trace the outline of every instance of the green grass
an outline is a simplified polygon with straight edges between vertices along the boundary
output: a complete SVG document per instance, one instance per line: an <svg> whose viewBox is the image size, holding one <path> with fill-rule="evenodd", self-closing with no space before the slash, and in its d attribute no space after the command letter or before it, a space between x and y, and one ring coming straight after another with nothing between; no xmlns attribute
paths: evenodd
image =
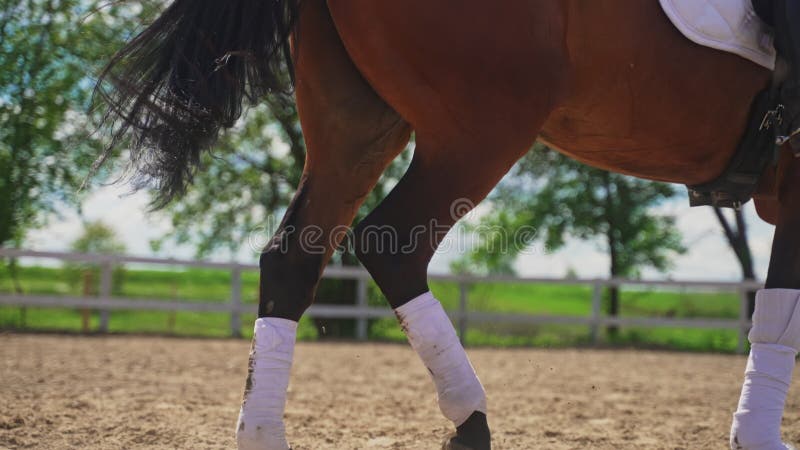
<svg viewBox="0 0 800 450"><path fill-rule="evenodd" d="M537 284L483 283L470 286L468 307L471 311L566 316L589 316L591 309L592 287L566 284ZM226 302L230 294L230 273L223 270L193 269L151 270L132 266L116 275L114 296L158 300ZM631 288L621 292L622 316L732 319L738 317L739 300L737 294L699 291L686 292ZM169 312L156 311L112 311L108 330L113 333L145 333L205 337L230 336L229 315L224 313ZM590 332L586 326L495 324L471 324L466 337L468 345L487 346L534 346L557 347L590 345ZM603 333L600 345L650 347L695 351L731 352L736 350L737 334L734 330L711 330L658 328L654 329L622 328L615 337ZM25 293L44 295L81 295L84 291L97 292L98 277L95 273L88 280L83 270L38 267L20 267L19 280ZM0 306L0 329L18 329L38 331L80 332L82 328L82 312L71 309L49 309ZM404 341L405 337L394 318L370 320L369 332L371 340ZM457 283L432 282L431 289L447 309L457 309L460 295ZM258 276L257 271L245 271L242 275L243 302L253 304L257 302ZM318 339L317 328L311 320L303 319L298 333L301 339ZM0 292L12 292L14 287L6 267L0 266ZM371 305L384 306L386 302L375 285L369 285L369 301ZM241 333L246 337L251 336L253 315L244 315ZM96 312L91 315L90 329L96 329L98 319Z"/></svg>

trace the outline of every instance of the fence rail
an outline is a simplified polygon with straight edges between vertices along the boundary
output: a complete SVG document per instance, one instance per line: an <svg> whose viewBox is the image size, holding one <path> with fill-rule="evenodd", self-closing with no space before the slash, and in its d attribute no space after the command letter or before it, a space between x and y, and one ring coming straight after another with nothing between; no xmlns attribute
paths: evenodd
<svg viewBox="0 0 800 450"><path fill-rule="evenodd" d="M680 281L666 280L653 281L618 279L574 279L500 276L478 277L466 275L430 275L431 280L455 282L459 287L459 308L449 313L463 339L471 323L491 323L583 325L590 327L592 340L597 341L602 327L613 326L733 329L738 331L738 352L744 352L747 333L751 325L748 315L749 293L764 286L759 282ZM99 332L108 331L109 312L116 310L146 310L212 312L225 312L230 314L231 335L239 336L242 323L241 314L256 313L256 305L242 303L242 271L259 269L256 264L246 264L114 255L50 252L0 248L0 258L39 258L99 264L101 273L99 296L67 296L0 293L0 304L30 307L60 307L92 309L100 311ZM739 319L685 318L609 317L602 314L602 293L604 288L624 286L657 286L683 289L704 288L733 291L739 294ZM231 271L230 297L227 302L192 302L112 297L112 276L114 267L125 263L134 263L222 269ZM590 316L563 316L496 313L470 311L468 307L469 286L479 283L556 284L592 286ZM323 273L324 278L357 280L355 305L313 305L306 314L315 318L347 318L357 320L356 335L358 339L367 339L369 319L394 316L390 308L368 306L367 287L371 277L364 269L328 266Z"/></svg>

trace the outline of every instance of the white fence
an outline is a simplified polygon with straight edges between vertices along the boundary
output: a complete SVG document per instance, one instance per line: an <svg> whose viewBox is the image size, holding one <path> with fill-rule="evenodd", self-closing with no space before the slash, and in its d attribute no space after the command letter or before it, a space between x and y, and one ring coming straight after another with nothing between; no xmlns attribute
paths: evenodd
<svg viewBox="0 0 800 450"><path fill-rule="evenodd" d="M560 279L527 277L523 278L495 276L487 277L475 277L463 275L431 275L429 279L457 283L460 291L459 309L449 312L462 338L471 323L499 323L584 325L590 327L592 340L597 341L601 328L612 325L623 326L724 329L738 330L738 351L744 352L747 333L751 325L748 316L748 292L761 288L762 284L755 282L657 281L615 279ZM101 270L99 295L75 297L69 296L12 294L0 293L0 305L94 309L100 311L99 332L108 331L109 312L115 310L149 310L215 312L229 312L231 334L238 337L241 327L241 314L256 313L256 304L242 304L242 270L258 270L257 265L157 258L36 251L0 248L0 257L23 258L42 258L98 264ZM739 293L739 319L615 317L604 316L601 309L603 288L624 285L649 287L658 286L676 289L703 288ZM230 296L227 302L192 302L112 297L112 276L115 265L134 263L222 269L229 270L231 274ZM587 316L565 316L478 312L468 310L468 287L474 283L514 283L576 285L592 286L591 314ZM348 318L357 320L356 337L366 340L368 319L394 316L393 311L387 307L370 307L367 303L367 287L371 277L364 269L328 266L323 274L324 278L357 280L357 292L355 305L313 305L306 314L316 318Z"/></svg>

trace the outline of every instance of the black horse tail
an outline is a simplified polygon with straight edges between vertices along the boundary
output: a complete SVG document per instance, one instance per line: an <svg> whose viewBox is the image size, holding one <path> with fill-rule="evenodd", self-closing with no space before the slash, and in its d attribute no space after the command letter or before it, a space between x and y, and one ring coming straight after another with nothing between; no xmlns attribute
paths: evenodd
<svg viewBox="0 0 800 450"><path fill-rule="evenodd" d="M124 145L130 152L135 188L150 186L158 190L152 206L163 207L175 196L180 196L191 182L202 153L214 144L221 130L232 127L241 115L244 103L255 104L270 92L287 93L293 80L289 40L297 15L297 0L175 0L157 19L116 53L100 74L94 92L105 104L103 125L110 130L110 142L95 163L96 170L117 147Z"/></svg>

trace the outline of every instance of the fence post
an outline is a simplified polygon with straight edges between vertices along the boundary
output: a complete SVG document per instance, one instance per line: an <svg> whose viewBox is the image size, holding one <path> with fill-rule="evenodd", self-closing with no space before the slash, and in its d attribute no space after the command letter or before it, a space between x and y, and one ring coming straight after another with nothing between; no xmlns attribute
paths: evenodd
<svg viewBox="0 0 800 450"><path fill-rule="evenodd" d="M459 291L460 295L459 299L458 322L458 328L459 336L462 346L465 345L468 323L468 285L463 282L459 282Z"/></svg>
<svg viewBox="0 0 800 450"><path fill-rule="evenodd" d="M94 280L92 270L85 270L82 275L83 285L83 297L97 296L97 293L94 289ZM91 316L92 312L88 307L84 307L80 309L81 315L81 327L82 333L90 333L90 328Z"/></svg>
<svg viewBox="0 0 800 450"><path fill-rule="evenodd" d="M241 337L241 306L242 302L241 293L241 268L238 264L234 264L231 270L231 287L230 318L231 335L234 337Z"/></svg>
<svg viewBox="0 0 800 450"><path fill-rule="evenodd" d="M591 303L591 318L590 331L592 344L598 344L601 322L602 294L603 286L599 280L596 280L593 285L593 289Z"/></svg>
<svg viewBox="0 0 800 450"><path fill-rule="evenodd" d="M738 336L737 353L742 354L745 352L746 345L746 341L749 330L748 324L749 320L748 314L749 308L749 297L747 289L743 287L739 287L739 295L740 302L739 310L739 321Z"/></svg>
<svg viewBox="0 0 800 450"><path fill-rule="evenodd" d="M368 319L363 315L368 304L367 293L367 281L364 277L357 278L356 304L359 309L359 313L356 324L356 338L359 340L366 340L368 336Z"/></svg>
<svg viewBox="0 0 800 450"><path fill-rule="evenodd" d="M113 266L112 262L107 260L102 262L101 267L100 294L100 298L110 299L112 295L113 281ZM99 313L99 332L104 333L108 332L109 320L109 310L101 310Z"/></svg>

